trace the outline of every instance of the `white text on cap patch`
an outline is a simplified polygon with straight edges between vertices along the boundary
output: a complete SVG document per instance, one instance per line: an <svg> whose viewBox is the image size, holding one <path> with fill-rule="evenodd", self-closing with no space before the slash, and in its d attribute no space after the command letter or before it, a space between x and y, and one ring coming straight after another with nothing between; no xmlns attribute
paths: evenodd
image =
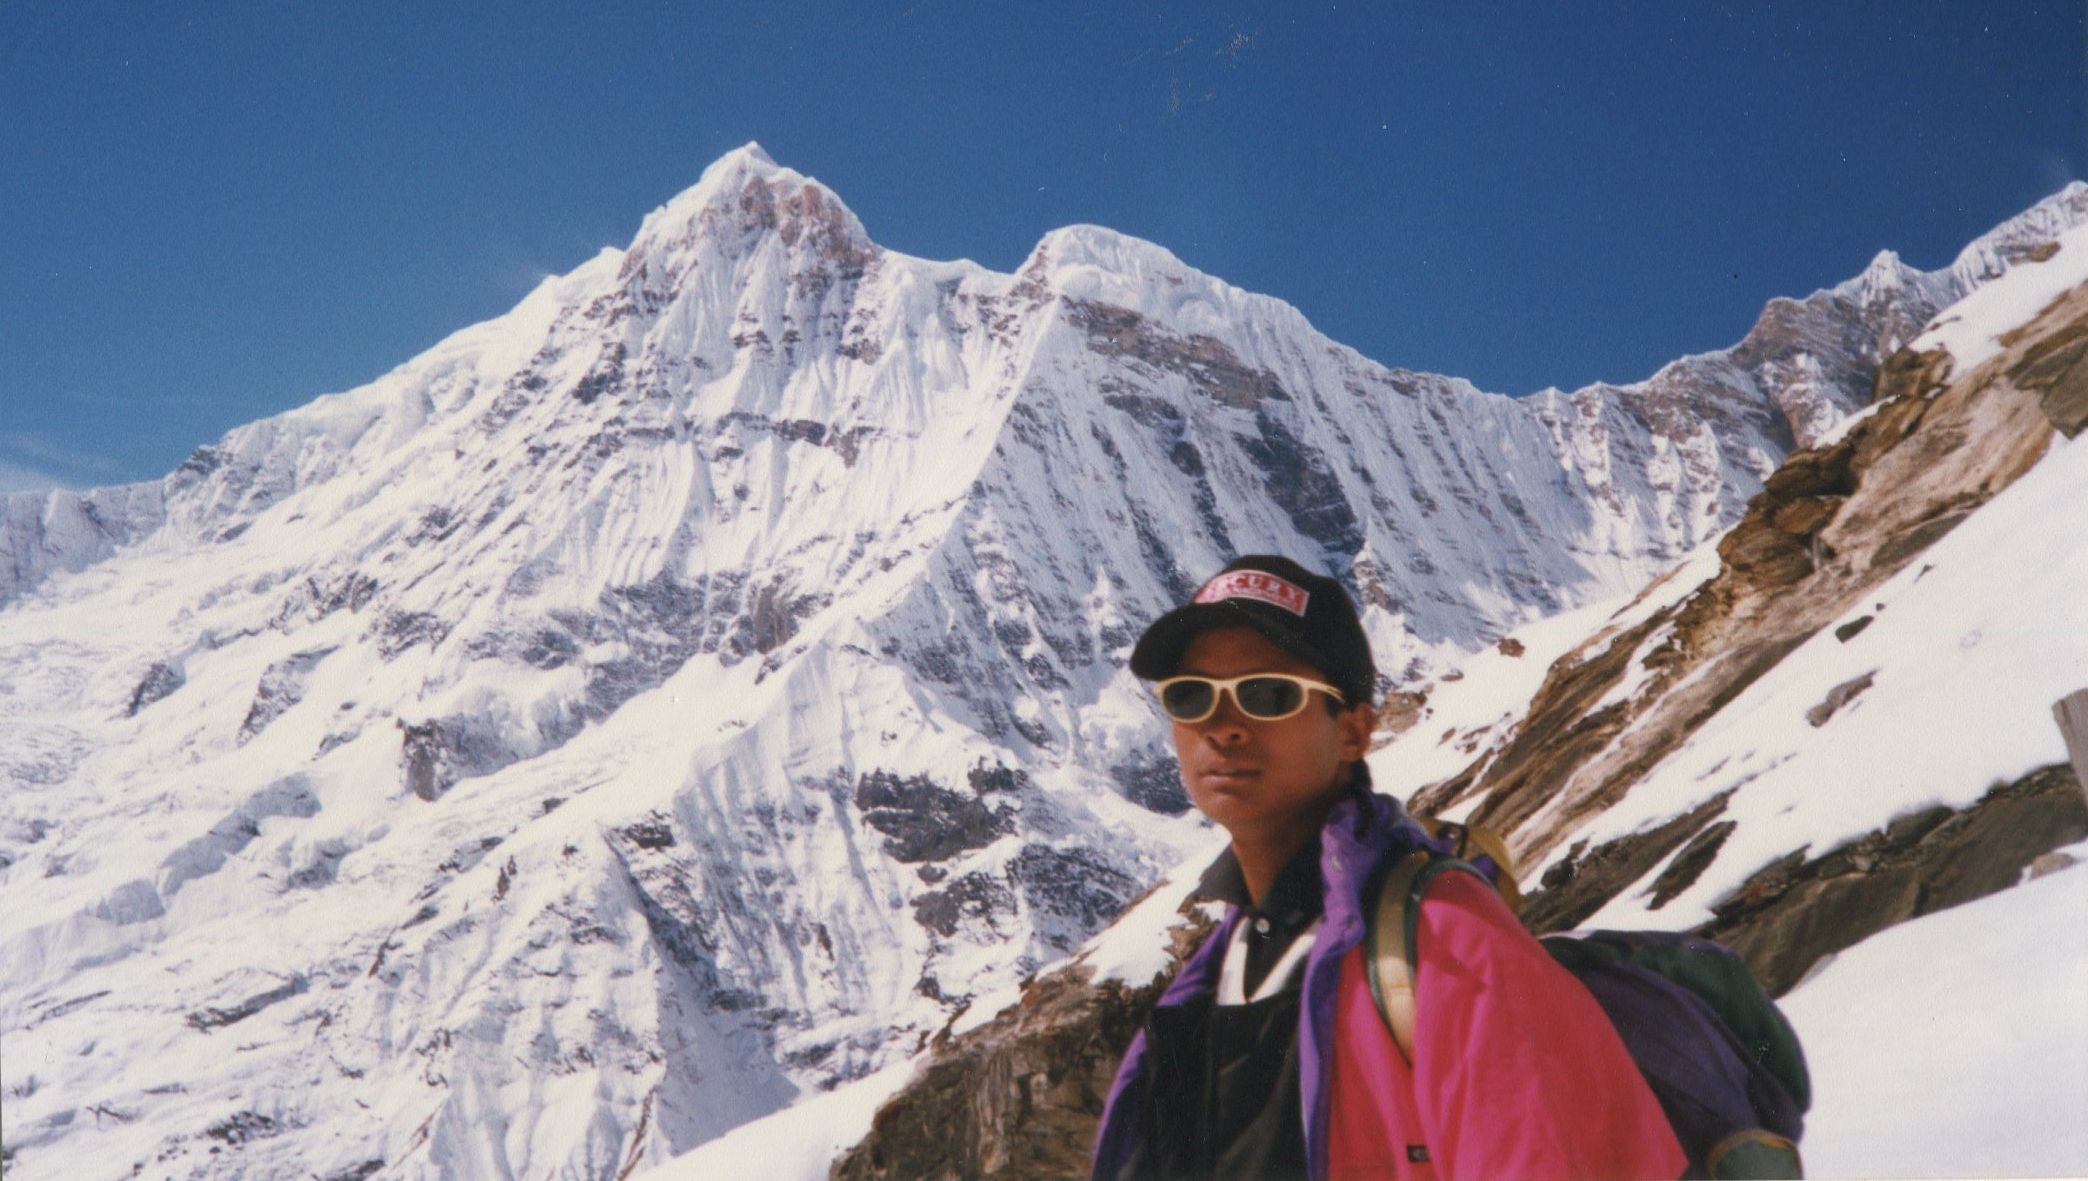
<svg viewBox="0 0 2088 1181"><path fill-rule="evenodd" d="M1301 618L1305 616L1310 595L1306 590L1284 579L1262 571L1240 570L1222 574L1214 578L1198 591L1193 601L1202 604L1237 598L1253 599L1279 607Z"/></svg>

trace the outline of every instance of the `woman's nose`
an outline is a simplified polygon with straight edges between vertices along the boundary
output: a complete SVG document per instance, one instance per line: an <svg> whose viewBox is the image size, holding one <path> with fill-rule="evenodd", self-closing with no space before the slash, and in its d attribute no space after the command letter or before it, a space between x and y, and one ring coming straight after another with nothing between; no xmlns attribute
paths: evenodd
<svg viewBox="0 0 2088 1181"><path fill-rule="evenodd" d="M1215 712L1201 724L1206 739L1217 745L1232 745L1244 740L1248 734L1248 722L1228 693L1221 696Z"/></svg>

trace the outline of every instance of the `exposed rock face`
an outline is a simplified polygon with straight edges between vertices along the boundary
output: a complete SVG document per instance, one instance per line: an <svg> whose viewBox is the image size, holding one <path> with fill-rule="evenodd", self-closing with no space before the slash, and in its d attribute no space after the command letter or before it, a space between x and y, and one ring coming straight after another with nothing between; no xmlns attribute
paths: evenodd
<svg viewBox="0 0 2088 1181"><path fill-rule="evenodd" d="M2043 854L2088 837L2088 801L2070 767L2060 763L1998 788L1964 812L1941 807L1910 815L1881 830L1819 856L1776 863L1755 876L1697 932L1724 943L1746 958L1772 996L1790 989L1819 960L1899 922L1959 905L2017 884Z"/></svg>
<svg viewBox="0 0 2088 1181"><path fill-rule="evenodd" d="M1567 830L1616 800L1711 715L2029 468L2045 451L2053 430L2039 391L2024 390L2015 379L2028 355L2049 355L2049 342L2070 338L2088 321L2088 295L2076 292L2018 332L2013 364L1995 363L1938 387L1947 357L1901 353L1881 368L1876 410L1837 442L1787 459L1719 544L1723 570L1695 594L1598 651L1573 652L1554 667L1513 739L1459 776L1418 794L1416 810L1434 813L1473 796L1483 797L1472 819L1508 832L1521 859L1540 860ZM1631 701L1603 701L1636 662L1651 680Z"/></svg>
<svg viewBox="0 0 2088 1181"><path fill-rule="evenodd" d="M2056 429L2073 438L2088 424L2088 322L2076 317L2068 329L2038 335L2021 350L2020 358L2009 367L2008 377L2019 389L2036 393L2042 408ZM2051 311L2065 316L2067 307L2088 304L2088 296L2078 291L2066 296L2062 306ZM2028 328L2004 336L2004 344L2017 344L2023 341Z"/></svg>
<svg viewBox="0 0 2088 1181"><path fill-rule="evenodd" d="M1717 852L1733 825L1717 819L1725 809L1727 797L1715 796L1660 826L1588 850L1577 847L1547 869L1540 879L1541 890L1526 892L1520 916L1525 925L1538 933L1576 928L1621 890L1646 874L1679 848L1685 850L1675 861L1673 874L1657 882L1656 890L1664 900L1688 886Z"/></svg>
<svg viewBox="0 0 2088 1181"><path fill-rule="evenodd" d="M2040 769L2013 783L1998 786L1969 809L1936 807L1909 814L1874 832L1822 853L1800 848L1752 876L1694 932L1724 943L1744 955L1772 996L1788 990L1819 960L1901 921L1948 908L2014 885L2043 854L2088 837L2088 804L2070 767L2062 764ZM1724 798L1717 798L1665 825L1557 861L1523 911L1524 922L1539 933L1577 927L1612 897L1681 848L1655 883L1655 909L1692 883L1733 830L1732 822L1714 820L1723 810Z"/></svg>
<svg viewBox="0 0 2088 1181"><path fill-rule="evenodd" d="M900 777L884 771L871 771L858 782L854 794L855 805L863 810L865 822L886 836L885 851L901 862L943 861L964 850L982 847L1013 828L1006 818L976 797L941 787L924 776Z"/></svg>
<svg viewBox="0 0 2088 1181"><path fill-rule="evenodd" d="M314 670L333 650L328 648L300 652L270 665L264 672L256 689L255 698L239 730L238 740L243 744L258 734L277 718L301 701ZM138 699L134 697L134 713ZM141 698L145 686L141 685ZM156 670L166 666L156 665Z"/></svg>
<svg viewBox="0 0 2088 1181"><path fill-rule="evenodd" d="M399 720L395 723L401 736L402 784L420 799L431 801L439 798L461 778L490 771L511 762L516 752L479 720L465 715L414 722Z"/></svg>
<svg viewBox="0 0 2088 1181"><path fill-rule="evenodd" d="M1842 708L1852 702L1874 683L1875 674L1874 670L1836 685L1819 704L1808 710L1805 716L1808 723L1816 728L1823 726Z"/></svg>
<svg viewBox="0 0 2088 1181"><path fill-rule="evenodd" d="M154 661L148 668L133 691L127 711L130 716L135 716L140 710L169 696L186 682L178 668L161 661Z"/></svg>
<svg viewBox="0 0 2088 1181"><path fill-rule="evenodd" d="M225 1008L207 1007L189 1013L186 1024L199 1031L209 1031L237 1023L253 1016L267 1008L305 992L309 983L304 977L294 977L280 986L257 994Z"/></svg>
<svg viewBox="0 0 2088 1181"><path fill-rule="evenodd" d="M831 1175L838 1181L956 1181L977 1177L1068 1178L1085 1176L1096 1123L1118 1063L1164 985L1166 977L1134 990L1114 981L1093 987L1086 966L1074 964L1039 977L1025 985L1021 1001L979 1028L958 1037L939 1037L911 1084L879 1111L871 1135L835 1163ZM1178 964L1209 930L1209 922L1190 919L1173 928L1172 960Z"/></svg>
<svg viewBox="0 0 2088 1181"><path fill-rule="evenodd" d="M1043 940L1063 953L1074 950L1085 938L1115 918L1138 893L1140 883L1096 857L1078 850L1063 851L1039 843L1026 846L1010 863L1009 876L1026 901Z"/></svg>
<svg viewBox="0 0 2088 1181"><path fill-rule="evenodd" d="M1166 815L1180 815L1186 813L1192 805L1181 782L1178 769L1171 758L1157 757L1145 761L1117 766L1111 773L1125 798L1145 808Z"/></svg>

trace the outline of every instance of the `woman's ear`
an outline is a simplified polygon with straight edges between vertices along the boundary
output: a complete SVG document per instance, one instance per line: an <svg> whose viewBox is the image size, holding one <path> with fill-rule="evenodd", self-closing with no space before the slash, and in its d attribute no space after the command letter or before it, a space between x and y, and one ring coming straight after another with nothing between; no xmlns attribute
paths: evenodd
<svg viewBox="0 0 2088 1181"><path fill-rule="evenodd" d="M1376 712L1374 707L1366 702L1341 711L1336 717L1340 756L1345 761L1361 760L1368 751L1375 722Z"/></svg>

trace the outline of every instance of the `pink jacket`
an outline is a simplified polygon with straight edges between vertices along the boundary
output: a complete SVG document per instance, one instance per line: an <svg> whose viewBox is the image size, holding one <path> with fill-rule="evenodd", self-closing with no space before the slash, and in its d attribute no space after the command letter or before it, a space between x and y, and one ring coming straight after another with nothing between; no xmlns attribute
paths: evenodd
<svg viewBox="0 0 2088 1181"><path fill-rule="evenodd" d="M1596 1000L1525 931L1485 883L1464 873L1437 877L1421 909L1417 939L1415 1064L1409 1067L1380 1018L1369 991L1360 947L1342 956L1334 1022L1328 1180L1468 1178L1675 1178L1687 1162L1661 1109Z"/></svg>
<svg viewBox="0 0 2088 1181"><path fill-rule="evenodd" d="M1338 804L1321 833L1324 916L1305 969L1299 1031L1301 1084L1308 1170L1317 1181L1375 1178L1526 1179L1680 1177L1687 1160L1656 1100L1595 999L1525 931L1486 884L1466 874L1444 874L1432 885L1419 915L1416 976L1416 1065L1409 1068L1379 1017L1362 966L1366 885L1385 856L1405 854L1422 838L1418 828L1389 797L1364 794ZM1097 1132L1094 1177L1114 1181L1144 1130L1140 1099L1147 1056L1142 1033L1127 1050ZM1182 968L1157 1003L1164 1006L1196 1002L1214 988L1221 951L1240 918L1234 910Z"/></svg>

